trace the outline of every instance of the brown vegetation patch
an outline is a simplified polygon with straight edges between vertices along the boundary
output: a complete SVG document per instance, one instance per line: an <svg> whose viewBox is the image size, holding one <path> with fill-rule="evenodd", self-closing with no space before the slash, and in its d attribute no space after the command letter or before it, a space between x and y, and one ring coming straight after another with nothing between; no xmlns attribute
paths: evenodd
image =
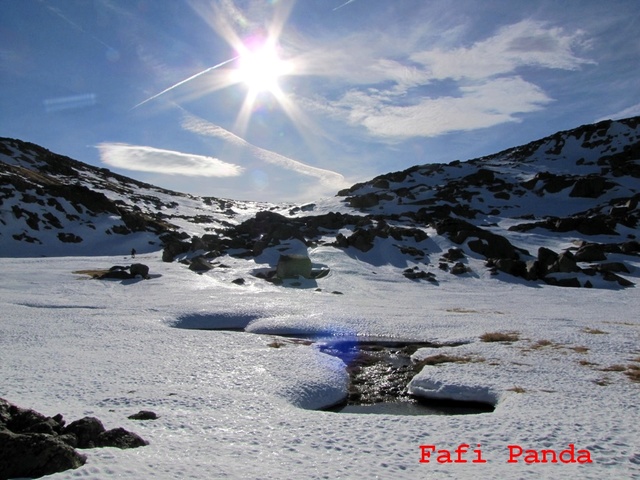
<svg viewBox="0 0 640 480"><path fill-rule="evenodd" d="M511 391L517 393L526 393L526 390L523 388L518 386L515 386L507 390L507 391Z"/></svg>
<svg viewBox="0 0 640 480"><path fill-rule="evenodd" d="M573 350L578 353L587 353L589 350L589 348L584 346L576 346L574 347L568 347L572 350Z"/></svg>
<svg viewBox="0 0 640 480"><path fill-rule="evenodd" d="M416 363L415 368L420 371L424 366L430 365L429 366L437 365L445 363L464 363L481 362L485 360L482 358L478 358L474 359L468 356L461 356L442 354L437 354L425 358Z"/></svg>
<svg viewBox="0 0 640 480"><path fill-rule="evenodd" d="M609 378L605 377L597 380L592 381L597 385L602 386L607 386L611 384L611 382Z"/></svg>
<svg viewBox="0 0 640 480"><path fill-rule="evenodd" d="M519 332L487 332L480 336L481 341L486 342L514 342L519 340Z"/></svg>
<svg viewBox="0 0 640 480"><path fill-rule="evenodd" d="M599 370L605 371L616 372L621 372L626 370L626 367L623 365L617 364L606 367L605 367Z"/></svg>
<svg viewBox="0 0 640 480"><path fill-rule="evenodd" d="M578 362L580 365L587 366L594 366L599 364L592 362L583 359Z"/></svg>
<svg viewBox="0 0 640 480"><path fill-rule="evenodd" d="M596 328L588 328L588 327L581 330L585 333L592 334L607 334L609 333Z"/></svg>
<svg viewBox="0 0 640 480"><path fill-rule="evenodd" d="M633 365L628 365L628 369L624 372L630 380L636 382L640 382L640 366L632 364Z"/></svg>

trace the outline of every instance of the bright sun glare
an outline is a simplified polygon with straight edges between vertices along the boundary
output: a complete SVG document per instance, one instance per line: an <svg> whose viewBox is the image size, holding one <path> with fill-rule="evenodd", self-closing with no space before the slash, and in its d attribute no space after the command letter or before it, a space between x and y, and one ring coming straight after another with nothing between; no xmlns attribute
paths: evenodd
<svg viewBox="0 0 640 480"><path fill-rule="evenodd" d="M234 82L245 84L252 94L267 92L274 94L278 94L280 90L278 81L280 77L291 73L291 65L280 58L274 46L268 44L264 44L252 49L246 48L246 50L240 53L238 61L238 67L232 73Z"/></svg>

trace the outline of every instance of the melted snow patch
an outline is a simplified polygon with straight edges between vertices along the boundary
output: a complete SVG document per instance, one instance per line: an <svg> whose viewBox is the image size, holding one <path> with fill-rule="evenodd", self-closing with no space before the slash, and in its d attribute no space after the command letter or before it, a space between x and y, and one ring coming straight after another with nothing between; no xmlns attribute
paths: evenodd
<svg viewBox="0 0 640 480"><path fill-rule="evenodd" d="M168 325L175 328L188 329L221 330L244 330L248 324L259 317L256 313L241 313L235 312L231 313L219 312L197 312L195 313L188 313L177 317L168 321Z"/></svg>

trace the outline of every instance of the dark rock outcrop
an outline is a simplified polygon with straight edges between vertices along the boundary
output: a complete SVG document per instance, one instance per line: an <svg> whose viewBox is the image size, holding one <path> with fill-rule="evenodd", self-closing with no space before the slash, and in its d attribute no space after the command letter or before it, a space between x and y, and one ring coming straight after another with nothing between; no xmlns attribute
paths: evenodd
<svg viewBox="0 0 640 480"><path fill-rule="evenodd" d="M50 434L34 433L19 434L8 430L0 430L0 479L21 478L36 478L80 467L85 464L87 458L59 438Z"/></svg>
<svg viewBox="0 0 640 480"><path fill-rule="evenodd" d="M35 478L81 467L86 461L86 457L75 450L75 448L113 447L122 448L134 448L149 444L136 434L121 428L106 430L101 421L94 417L86 417L66 425L62 415L58 414L53 417L49 417L30 409L24 409L0 398L0 479L4 479L24 477Z"/></svg>

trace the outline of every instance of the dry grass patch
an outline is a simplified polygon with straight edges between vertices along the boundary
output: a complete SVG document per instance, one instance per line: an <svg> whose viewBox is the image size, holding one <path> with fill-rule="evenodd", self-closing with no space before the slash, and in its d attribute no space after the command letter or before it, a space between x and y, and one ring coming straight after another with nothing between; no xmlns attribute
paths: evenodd
<svg viewBox="0 0 640 480"><path fill-rule="evenodd" d="M514 342L519 340L520 336L519 332L486 332L479 337L482 342Z"/></svg>
<svg viewBox="0 0 640 480"><path fill-rule="evenodd" d="M584 346L577 346L573 347L569 347L570 349L576 351L574 352L586 354L589 350L589 348Z"/></svg>
<svg viewBox="0 0 640 480"><path fill-rule="evenodd" d="M505 312L497 311L484 311L459 307L455 307L453 308L449 308L445 310L446 312L453 313L471 314L472 313L490 313L494 314L503 315L504 313Z"/></svg>
<svg viewBox="0 0 640 480"><path fill-rule="evenodd" d="M587 360L580 360L578 363L583 366L594 366L599 364L592 362L591 362Z"/></svg>
<svg viewBox="0 0 640 480"><path fill-rule="evenodd" d="M452 308L446 309L447 312L454 313L481 313L480 311L472 309L468 309L457 307L456 308Z"/></svg>
<svg viewBox="0 0 640 480"><path fill-rule="evenodd" d="M620 372L624 371L628 368L623 365L617 364L615 364L608 367L605 367L600 369L601 371Z"/></svg>
<svg viewBox="0 0 640 480"><path fill-rule="evenodd" d="M588 327L581 330L585 333L592 334L607 334L609 333L596 328L588 328Z"/></svg>
<svg viewBox="0 0 640 480"><path fill-rule="evenodd" d="M611 384L611 382L609 378L605 377L597 380L592 381L597 385L602 386L607 386Z"/></svg>
<svg viewBox="0 0 640 480"><path fill-rule="evenodd" d="M274 348L280 348L284 346L284 343L277 339L275 339L266 345L269 347Z"/></svg>
<svg viewBox="0 0 640 480"><path fill-rule="evenodd" d="M425 366L431 366L438 365L446 363L468 363L483 362L485 358L475 358L468 356L462 356L443 354L437 354L425 358L421 360L416 363L415 368L418 370L422 369Z"/></svg>
<svg viewBox="0 0 640 480"><path fill-rule="evenodd" d="M633 364L628 366L628 369L624 372L631 381L636 382L640 382L640 366L638 365L633 365Z"/></svg>
<svg viewBox="0 0 640 480"><path fill-rule="evenodd" d="M523 388L518 386L515 386L507 390L507 391L511 391L517 393L526 393L526 390Z"/></svg>

